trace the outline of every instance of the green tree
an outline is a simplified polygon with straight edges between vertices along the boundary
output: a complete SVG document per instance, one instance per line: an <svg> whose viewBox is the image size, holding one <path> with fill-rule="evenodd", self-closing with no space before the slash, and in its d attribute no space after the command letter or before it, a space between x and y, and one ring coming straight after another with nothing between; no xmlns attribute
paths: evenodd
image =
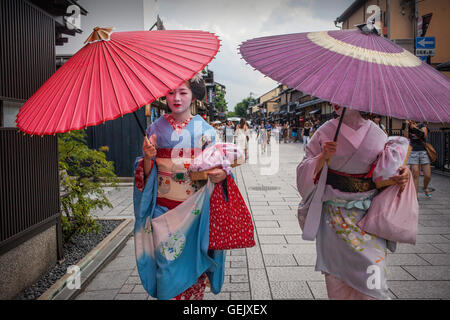
<svg viewBox="0 0 450 320"><path fill-rule="evenodd" d="M112 208L112 205L108 199L103 188L104 184L109 184L115 188L117 185L118 179L114 172L113 161L106 161L106 153L109 147L101 147L99 150L89 149L86 143L86 134L85 130L79 130L58 135L59 168L60 172L60 185L62 189L61 203L62 205L62 218L63 240L65 242L69 241L73 235L84 233L99 232L100 226L94 218L89 215L91 211L99 208L101 209L106 206Z"/></svg>
<svg viewBox="0 0 450 320"><path fill-rule="evenodd" d="M256 104L257 102L257 100L251 96L253 95L251 94L246 98L244 99L236 105L234 111L238 117L246 118L247 114L247 110L249 105L252 104Z"/></svg>

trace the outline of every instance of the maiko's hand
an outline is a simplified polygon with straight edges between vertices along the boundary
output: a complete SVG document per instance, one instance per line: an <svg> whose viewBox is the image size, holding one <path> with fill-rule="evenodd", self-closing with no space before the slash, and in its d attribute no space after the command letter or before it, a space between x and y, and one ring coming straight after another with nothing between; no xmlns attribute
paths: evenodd
<svg viewBox="0 0 450 320"><path fill-rule="evenodd" d="M409 168L405 165L404 165L399 168L399 174L393 177L392 178L396 184L400 186L400 189L399 194L401 194L405 188L407 183L409 180L410 176L410 172Z"/></svg>
<svg viewBox="0 0 450 320"><path fill-rule="evenodd" d="M324 143L323 149L322 153L324 160L328 160L333 156L336 154L337 148L337 142L329 141Z"/></svg>
<svg viewBox="0 0 450 320"><path fill-rule="evenodd" d="M156 156L157 152L156 147L157 149L156 142L156 136L154 133L149 139L146 137L145 137L143 145L144 155L145 153L145 158L150 159L151 159Z"/></svg>
<svg viewBox="0 0 450 320"><path fill-rule="evenodd" d="M211 180L211 182L216 183L222 182L226 178L227 174L226 173L223 169L217 168L209 170L208 175L208 176Z"/></svg>

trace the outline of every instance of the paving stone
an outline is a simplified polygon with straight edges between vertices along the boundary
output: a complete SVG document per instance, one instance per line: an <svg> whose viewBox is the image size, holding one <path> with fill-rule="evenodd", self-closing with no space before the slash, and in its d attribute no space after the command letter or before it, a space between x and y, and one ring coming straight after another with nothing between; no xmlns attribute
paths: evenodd
<svg viewBox="0 0 450 320"><path fill-rule="evenodd" d="M254 217L265 216L273 216L273 212L270 210L258 208L253 208L251 209L251 213Z"/></svg>
<svg viewBox="0 0 450 320"><path fill-rule="evenodd" d="M314 298L315 299L324 299L328 300L328 296L327 292L326 285L325 281L307 281L307 285L308 285L311 291Z"/></svg>
<svg viewBox="0 0 450 320"><path fill-rule="evenodd" d="M299 266L295 267L266 267L268 277L270 281L278 282L283 281L290 282L288 281L315 280L324 280L323 275L319 272L314 271L314 267L304 266Z"/></svg>
<svg viewBox="0 0 450 320"><path fill-rule="evenodd" d="M287 243L285 237L282 235L261 235L260 234L259 239L260 244L283 244Z"/></svg>
<svg viewBox="0 0 450 320"><path fill-rule="evenodd" d="M418 280L450 280L450 266L403 266L403 268L411 274Z"/></svg>
<svg viewBox="0 0 450 320"><path fill-rule="evenodd" d="M222 287L222 292L229 292L246 291L250 291L249 283L233 283L229 282L231 283L224 283Z"/></svg>
<svg viewBox="0 0 450 320"><path fill-rule="evenodd" d="M117 291L124 285L128 278L128 277L132 270L127 270L123 271L119 271L103 272L98 273L86 289L86 291L94 291L110 289L117 289Z"/></svg>
<svg viewBox="0 0 450 320"><path fill-rule="evenodd" d="M447 221L443 219L438 220L434 220L431 219L427 220L421 220L420 219L419 224L426 227L446 227L450 226L450 221Z"/></svg>
<svg viewBox="0 0 450 320"><path fill-rule="evenodd" d="M280 227L280 226L277 221L255 221L255 225L257 228L264 227L276 227L276 228Z"/></svg>
<svg viewBox="0 0 450 320"><path fill-rule="evenodd" d="M258 228L258 234L265 235L277 235L292 234L296 234L300 235L301 233L301 229L294 226L292 227L272 228Z"/></svg>
<svg viewBox="0 0 450 320"><path fill-rule="evenodd" d="M442 251L430 244L419 244L413 245L400 243L397 247L397 249L395 253L443 253Z"/></svg>
<svg viewBox="0 0 450 320"><path fill-rule="evenodd" d="M297 210L287 209L288 210L284 209L283 210L281 209L274 209L273 212L275 215L290 215L297 216Z"/></svg>
<svg viewBox="0 0 450 320"><path fill-rule="evenodd" d="M430 299L434 298L441 299L450 299L450 281L388 281L388 286L393 293L400 299Z"/></svg>
<svg viewBox="0 0 450 320"><path fill-rule="evenodd" d="M137 284L141 284L141 280L139 276L131 276L126 280L126 284L132 284L136 285Z"/></svg>
<svg viewBox="0 0 450 320"><path fill-rule="evenodd" d="M230 261L231 265L231 268L246 268L247 266L247 261L245 260L241 261Z"/></svg>
<svg viewBox="0 0 450 320"><path fill-rule="evenodd" d="M433 247L434 246L446 253L450 253L450 243L433 243Z"/></svg>
<svg viewBox="0 0 450 320"><path fill-rule="evenodd" d="M83 292L76 297L75 300L113 300L116 295L117 295L118 291L118 289L115 289L111 290L105 290L91 291L87 291Z"/></svg>
<svg viewBox="0 0 450 320"><path fill-rule="evenodd" d="M247 268L227 268L229 269L225 269L225 276L228 275L244 275L248 273L248 272Z"/></svg>
<svg viewBox="0 0 450 320"><path fill-rule="evenodd" d="M251 300L272 300L272 297L268 280L266 270L262 269L249 269L249 280L251 296Z"/></svg>
<svg viewBox="0 0 450 320"><path fill-rule="evenodd" d="M417 280L401 266L387 266L387 279L390 280Z"/></svg>
<svg viewBox="0 0 450 320"><path fill-rule="evenodd" d="M229 250L229 252L230 252L232 256L245 256L246 254L245 248L239 248L241 249L237 249Z"/></svg>
<svg viewBox="0 0 450 320"><path fill-rule="evenodd" d="M272 295L274 300L281 299L313 299L313 296L308 286L305 281L278 282L271 281L270 284Z"/></svg>
<svg viewBox="0 0 450 320"><path fill-rule="evenodd" d="M133 290L135 286L136 285L126 284L124 285L123 285L121 289L120 288L119 293L131 293Z"/></svg>
<svg viewBox="0 0 450 320"><path fill-rule="evenodd" d="M417 235L417 244L424 243L450 243L450 239L449 239L442 235Z"/></svg>
<svg viewBox="0 0 450 320"><path fill-rule="evenodd" d="M450 227L428 227L419 225L418 228L418 234L449 234L450 232Z"/></svg>
<svg viewBox="0 0 450 320"><path fill-rule="evenodd" d="M130 294L119 294L113 299L116 300L148 300L149 295L145 293L132 293Z"/></svg>
<svg viewBox="0 0 450 320"><path fill-rule="evenodd" d="M286 238L288 243L291 244L302 244L309 245L314 243L315 242L304 240L302 239L301 235L286 235L285 238Z"/></svg>
<svg viewBox="0 0 450 320"><path fill-rule="evenodd" d="M141 285L136 285L132 292L134 294L136 294L147 293L147 292L143 286Z"/></svg>
<svg viewBox="0 0 450 320"><path fill-rule="evenodd" d="M420 254L418 255L427 261L432 265L450 265L450 254Z"/></svg>
<svg viewBox="0 0 450 320"><path fill-rule="evenodd" d="M255 246L254 247L246 249L247 257L248 268L251 269L260 268L264 268L264 264L262 254L260 248L261 247Z"/></svg>
<svg viewBox="0 0 450 320"><path fill-rule="evenodd" d="M391 266L410 265L429 265L429 263L416 254L402 254L392 253L394 254L389 254L387 260L387 264Z"/></svg>
<svg viewBox="0 0 450 320"><path fill-rule="evenodd" d="M118 256L106 266L106 267L102 270L106 272L111 271L132 270L134 270L136 266L136 260L134 256Z"/></svg>
<svg viewBox="0 0 450 320"><path fill-rule="evenodd" d="M266 266L296 266L297 264L296 260L292 254L266 254L268 255L263 255L264 261Z"/></svg>
<svg viewBox="0 0 450 320"><path fill-rule="evenodd" d="M231 296L230 300L249 300L251 299L251 295L250 292L231 292Z"/></svg>
<svg viewBox="0 0 450 320"><path fill-rule="evenodd" d="M309 254L316 253L316 249L315 244L311 243L313 244L293 244L277 245L261 244L261 249L263 254Z"/></svg>
<svg viewBox="0 0 450 320"><path fill-rule="evenodd" d="M299 266L315 266L316 262L317 256L316 254L294 254L294 256Z"/></svg>
<svg viewBox="0 0 450 320"><path fill-rule="evenodd" d="M234 283L243 282L247 282L249 281L248 274L244 274L246 275L231 275L231 282Z"/></svg>

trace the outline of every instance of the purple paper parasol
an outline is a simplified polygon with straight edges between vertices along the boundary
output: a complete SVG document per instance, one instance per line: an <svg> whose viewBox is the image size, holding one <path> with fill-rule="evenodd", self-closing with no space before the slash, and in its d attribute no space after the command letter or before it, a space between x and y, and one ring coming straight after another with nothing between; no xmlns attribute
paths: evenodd
<svg viewBox="0 0 450 320"><path fill-rule="evenodd" d="M258 38L246 41L240 47L241 56L253 67L274 80L290 87L336 104L362 111L411 120L437 122L450 122L450 80L430 66L423 62L412 54L385 38L374 33L364 33L358 29L290 34Z"/></svg>

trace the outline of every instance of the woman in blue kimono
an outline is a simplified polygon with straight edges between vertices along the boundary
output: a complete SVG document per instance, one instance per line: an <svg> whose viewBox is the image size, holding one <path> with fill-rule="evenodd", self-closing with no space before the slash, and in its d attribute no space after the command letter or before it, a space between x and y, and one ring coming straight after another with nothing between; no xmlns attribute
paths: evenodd
<svg viewBox="0 0 450 320"><path fill-rule="evenodd" d="M135 245L138 270L143 286L151 296L161 299L203 299L207 277L210 279L212 293L218 293L223 283L225 252L208 250L209 228L209 195L202 198L202 208L200 212L194 210L193 214L199 216L194 218L181 234L169 234L169 238L162 247L155 244L151 221L176 207L194 195L206 182L190 181L188 170L192 159L208 146L215 143L215 130L198 115L192 116L190 106L195 99L203 99L206 91L202 77L198 75L167 94L166 99L171 112L159 118L147 129L143 147L143 156L136 159L135 169L134 207L136 220L135 227ZM218 183L226 179L226 172L219 168L209 171L209 179L214 183Z"/></svg>

